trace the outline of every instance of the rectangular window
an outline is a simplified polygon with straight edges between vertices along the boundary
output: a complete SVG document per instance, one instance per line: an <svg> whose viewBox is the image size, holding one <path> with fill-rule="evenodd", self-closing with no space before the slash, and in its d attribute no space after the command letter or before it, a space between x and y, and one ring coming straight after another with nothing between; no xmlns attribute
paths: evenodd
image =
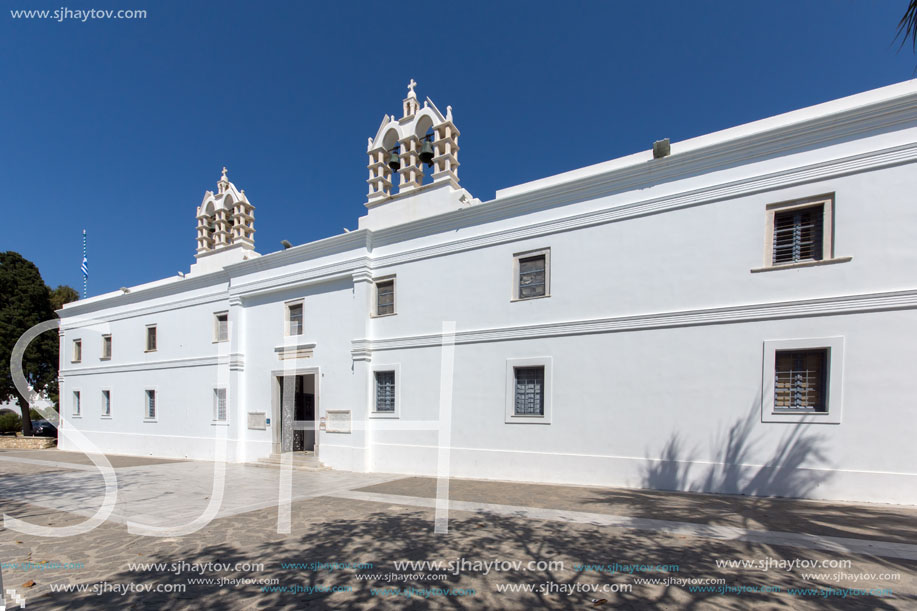
<svg viewBox="0 0 917 611"><path fill-rule="evenodd" d="M395 409L395 371L375 371L375 412L393 413Z"/></svg>
<svg viewBox="0 0 917 611"><path fill-rule="evenodd" d="M81 416L81 397L79 391L73 391L73 410L72 412L73 416Z"/></svg>
<svg viewBox="0 0 917 611"><path fill-rule="evenodd" d="M828 351L823 348L813 350L776 350L775 357L774 411L803 411L821 413L827 412L826 393Z"/></svg>
<svg viewBox="0 0 917 611"><path fill-rule="evenodd" d="M156 390L145 390L145 418L151 420L156 418Z"/></svg>
<svg viewBox="0 0 917 611"><path fill-rule="evenodd" d="M157 351L157 328L154 324L146 327L146 352Z"/></svg>
<svg viewBox="0 0 917 611"><path fill-rule="evenodd" d="M288 304L286 308L287 314L287 335L294 336L303 334L303 303L298 303Z"/></svg>
<svg viewBox="0 0 917 611"><path fill-rule="evenodd" d="M77 363L81 362L82 352L82 344L81 339L73 340L72 347L72 357L71 359L73 363Z"/></svg>
<svg viewBox="0 0 917 611"><path fill-rule="evenodd" d="M811 261L821 261L824 257L823 247L824 221L824 205L814 206L775 212L773 230L773 265L778 265Z"/></svg>
<svg viewBox="0 0 917 611"><path fill-rule="evenodd" d="M227 392L225 388L216 388L214 391L214 400L213 417L214 421L218 421L222 422L227 420Z"/></svg>
<svg viewBox="0 0 917 611"><path fill-rule="evenodd" d="M228 319L228 313L224 312L215 314L214 324L215 322L214 335L214 341L219 342L225 342L229 340Z"/></svg>
<svg viewBox="0 0 917 611"><path fill-rule="evenodd" d="M514 415L535 415L540 416L544 415L544 367L514 367L515 392Z"/></svg>
<svg viewBox="0 0 917 611"><path fill-rule="evenodd" d="M394 279L389 279L385 280L379 281L375 284L376 289L376 316L382 316L395 313L395 283Z"/></svg>
<svg viewBox="0 0 917 611"><path fill-rule="evenodd" d="M513 300L522 300L550 296L550 249L514 254L514 277Z"/></svg>
<svg viewBox="0 0 917 611"><path fill-rule="evenodd" d="M108 390L102 390L102 410L101 412L102 416L111 416L110 391Z"/></svg>
<svg viewBox="0 0 917 611"><path fill-rule="evenodd" d="M110 334L102 335L102 342L101 359L110 359L112 355L112 338Z"/></svg>

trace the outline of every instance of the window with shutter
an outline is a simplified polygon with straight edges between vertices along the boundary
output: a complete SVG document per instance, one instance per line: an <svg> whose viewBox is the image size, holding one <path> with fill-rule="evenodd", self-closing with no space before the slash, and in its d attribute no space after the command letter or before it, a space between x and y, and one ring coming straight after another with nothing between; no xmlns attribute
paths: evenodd
<svg viewBox="0 0 917 611"><path fill-rule="evenodd" d="M227 392L225 388L218 388L214 390L214 412L213 419L216 421L227 421Z"/></svg>
<svg viewBox="0 0 917 611"><path fill-rule="evenodd" d="M546 258L543 254L538 256L527 257L519 259L519 281L518 298L521 299L544 296L546 293Z"/></svg>
<svg viewBox="0 0 917 611"><path fill-rule="evenodd" d="M515 415L544 415L544 367L520 367L514 369L515 381Z"/></svg>
<svg viewBox="0 0 917 611"><path fill-rule="evenodd" d="M395 284L394 280L387 280L376 283L376 315L381 316L395 313Z"/></svg>
<svg viewBox="0 0 917 611"><path fill-rule="evenodd" d="M395 412L395 371L375 371L375 388L376 392L375 403L375 411L380 412Z"/></svg>
<svg viewBox="0 0 917 611"><path fill-rule="evenodd" d="M155 390L145 390L146 410L146 418L151 420L156 418L156 394Z"/></svg>
<svg viewBox="0 0 917 611"><path fill-rule="evenodd" d="M776 351L775 356L775 371L774 410L826 412L827 349L817 350L789 351Z"/></svg>
<svg viewBox="0 0 917 611"><path fill-rule="evenodd" d="M288 335L301 335L303 332L303 303L297 303L287 305L287 321Z"/></svg>
<svg viewBox="0 0 917 611"><path fill-rule="evenodd" d="M228 325L228 313L215 313L215 341L220 342L225 342L229 340Z"/></svg>
<svg viewBox="0 0 917 611"><path fill-rule="evenodd" d="M773 264L777 265L807 261L818 261L823 259L823 235L824 205L820 205L805 208L789 210L775 213L774 217L773 238Z"/></svg>

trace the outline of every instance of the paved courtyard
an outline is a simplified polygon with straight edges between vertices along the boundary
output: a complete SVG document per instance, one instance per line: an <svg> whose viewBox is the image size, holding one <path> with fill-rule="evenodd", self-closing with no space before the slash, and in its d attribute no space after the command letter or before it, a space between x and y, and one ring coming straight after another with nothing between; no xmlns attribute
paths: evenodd
<svg viewBox="0 0 917 611"><path fill-rule="evenodd" d="M0 527L0 560L5 588L25 597L27 609L177 609L374 608L527 609L531 608L714 609L917 609L917 508L882 505L843 504L581 487L459 480L449 481L448 531L434 532L436 481L424 478L331 471L293 471L289 504L277 504L283 481L280 469L245 465L226 465L224 485L215 487L213 463L110 456L117 478L117 502L106 523L84 534L65 537L37 536ZM56 450L0 452L0 507L7 516L49 527L77 525L96 513L104 496L104 480L85 456ZM220 499L214 517L189 534L145 536L137 530L192 525L215 501ZM7 608L17 608L8 593Z"/></svg>

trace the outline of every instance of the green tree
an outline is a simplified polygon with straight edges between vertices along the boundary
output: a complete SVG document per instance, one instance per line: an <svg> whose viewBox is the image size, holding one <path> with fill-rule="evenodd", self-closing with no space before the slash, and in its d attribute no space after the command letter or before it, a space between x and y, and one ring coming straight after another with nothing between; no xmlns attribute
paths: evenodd
<svg viewBox="0 0 917 611"><path fill-rule="evenodd" d="M10 363L12 349L23 333L36 324L55 318L50 290L44 283L36 266L16 252L9 251L0 253L0 402L16 399L22 414L22 430L24 435L32 435L32 430L28 400L18 392L13 382ZM57 334L48 332L41 335L28 346L23 358L23 372L28 382L35 391L57 392L59 338Z"/></svg>
<svg viewBox="0 0 917 611"><path fill-rule="evenodd" d="M79 293L73 288L67 285L58 285L57 289L50 290L50 296L52 309L55 311L60 310L64 304L79 300Z"/></svg>

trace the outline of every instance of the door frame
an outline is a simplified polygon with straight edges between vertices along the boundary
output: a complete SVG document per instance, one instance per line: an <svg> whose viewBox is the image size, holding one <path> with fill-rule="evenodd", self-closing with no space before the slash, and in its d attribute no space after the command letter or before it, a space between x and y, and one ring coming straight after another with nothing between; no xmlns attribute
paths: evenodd
<svg viewBox="0 0 917 611"><path fill-rule="evenodd" d="M282 450L282 420L281 387L280 378L287 376L313 375L314 379L313 385L315 409L315 456L318 457L320 444L319 440L320 398L321 373L320 367L314 367L272 370L270 373L271 393L272 454L280 454Z"/></svg>

